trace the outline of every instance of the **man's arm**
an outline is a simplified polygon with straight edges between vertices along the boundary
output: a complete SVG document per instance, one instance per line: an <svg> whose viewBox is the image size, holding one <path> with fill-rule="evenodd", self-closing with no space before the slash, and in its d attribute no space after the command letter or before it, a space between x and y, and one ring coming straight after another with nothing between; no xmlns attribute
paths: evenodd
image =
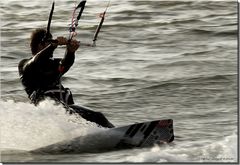
<svg viewBox="0 0 240 165"><path fill-rule="evenodd" d="M75 52L78 48L79 46L79 42L75 40L71 40L70 43L67 44L67 48L66 53L63 59L60 61L59 70L62 74L66 73L73 64L75 59Z"/></svg>
<svg viewBox="0 0 240 165"><path fill-rule="evenodd" d="M54 51L58 46L59 45L67 45L68 41L65 37L57 37L57 39L52 41L55 41L53 42L50 41L48 45L43 49L40 51L35 55L34 56L32 60L35 62L41 62L43 60L48 59L52 57L53 57L53 53Z"/></svg>
<svg viewBox="0 0 240 165"><path fill-rule="evenodd" d="M20 77L22 74L23 76L23 71L24 73L26 63L30 60L28 59L24 59L20 61L18 65L18 69Z"/></svg>
<svg viewBox="0 0 240 165"><path fill-rule="evenodd" d="M18 68L19 72L20 75L24 75L23 74L26 70L31 68L32 65L30 64L35 64L39 63L39 64L45 59L51 58L49 57L52 56L53 52L56 47L57 46L54 46L50 44L48 46L35 55L29 59L23 59L23 60L19 62Z"/></svg>
<svg viewBox="0 0 240 165"><path fill-rule="evenodd" d="M57 48L57 44L53 44L51 43L48 45L43 49L35 55L34 56L32 59L34 62L41 62L43 60L48 59L53 56L53 53L56 48Z"/></svg>
<svg viewBox="0 0 240 165"><path fill-rule="evenodd" d="M59 67L59 73L60 71L62 75L63 74L67 72L73 64L75 59L75 53L73 52L67 52L64 57L64 58L60 60Z"/></svg>

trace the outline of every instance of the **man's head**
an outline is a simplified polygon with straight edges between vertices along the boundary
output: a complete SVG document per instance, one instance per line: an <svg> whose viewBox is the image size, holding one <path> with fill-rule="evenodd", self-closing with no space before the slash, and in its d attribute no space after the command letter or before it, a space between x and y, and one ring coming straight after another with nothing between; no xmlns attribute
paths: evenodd
<svg viewBox="0 0 240 165"><path fill-rule="evenodd" d="M52 35L50 34L49 34L47 39L46 37L46 32L47 34L46 30L41 28L42 29L37 29L32 32L31 37L31 41L30 45L33 56L34 55L36 54L45 47L47 46L46 43L47 45L47 40L50 39L52 39Z"/></svg>

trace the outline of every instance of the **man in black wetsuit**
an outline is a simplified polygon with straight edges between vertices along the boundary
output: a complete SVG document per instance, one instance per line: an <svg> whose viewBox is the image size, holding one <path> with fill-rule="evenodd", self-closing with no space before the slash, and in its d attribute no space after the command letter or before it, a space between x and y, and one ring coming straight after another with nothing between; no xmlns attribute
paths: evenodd
<svg viewBox="0 0 240 165"><path fill-rule="evenodd" d="M71 92L68 88L64 88L61 84L61 80L62 75L66 73L73 64L75 57L75 52L79 46L79 42L75 40L68 41L65 37L59 37L53 42L51 33L47 35L46 29L36 29L31 36L31 41L30 45L33 57L20 61L18 68L22 83L28 96L32 103L36 105L42 100L47 97L51 98L64 105L67 110L71 113L77 113L87 120L94 122L104 127L114 127L104 116L101 112L95 112L80 106L74 105L73 98ZM67 45L66 52L64 58L53 58L53 53L58 45Z"/></svg>

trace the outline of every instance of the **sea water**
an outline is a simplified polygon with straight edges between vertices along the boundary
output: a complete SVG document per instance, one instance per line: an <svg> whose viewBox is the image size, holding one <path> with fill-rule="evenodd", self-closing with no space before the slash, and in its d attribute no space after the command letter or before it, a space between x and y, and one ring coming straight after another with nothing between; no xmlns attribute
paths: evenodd
<svg viewBox="0 0 240 165"><path fill-rule="evenodd" d="M180 0L172 1L153 0L147 1L127 0L123 1L111 0L107 12L105 21L98 38L96 47L81 46L76 53L75 63L72 67L64 76L63 85L71 89L76 103L101 112L116 126L158 119L173 119L175 139L172 143L148 148L91 153L34 154L28 151L64 140L69 140L75 137L82 136L92 132L101 131L95 124L86 121L78 116L67 114L61 105L56 105L52 100L45 100L37 107L30 104L19 79L17 66L21 59L30 57L29 38L32 31L36 28L46 27L51 5L51 1L1 0L1 99L0 103L1 135L1 162L89 162L93 163L104 162L120 163L127 162L163 163L196 162L238 162L238 137L237 58L237 1ZM84 43L91 43L94 32L100 20L98 15L105 10L109 1L88 0L82 17L80 21L76 39ZM62 36L67 37L74 1L55 0L55 9L51 29L53 37ZM55 57L64 57L65 47L59 47L55 52Z"/></svg>

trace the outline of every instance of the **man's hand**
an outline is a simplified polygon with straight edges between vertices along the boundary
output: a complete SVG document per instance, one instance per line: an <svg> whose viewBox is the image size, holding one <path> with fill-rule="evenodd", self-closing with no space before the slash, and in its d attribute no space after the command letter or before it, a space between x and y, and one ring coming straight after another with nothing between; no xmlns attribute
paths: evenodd
<svg viewBox="0 0 240 165"><path fill-rule="evenodd" d="M67 48L68 52L72 52L73 53L79 48L80 44L80 42L76 40L69 40L71 41L67 44Z"/></svg>
<svg viewBox="0 0 240 165"><path fill-rule="evenodd" d="M68 40L64 37L57 37L56 41L57 39L57 44L60 45L67 45L68 44Z"/></svg>
<svg viewBox="0 0 240 165"><path fill-rule="evenodd" d="M76 40L73 40L73 39L69 41L69 40L64 37L58 37L56 38L58 39L54 40L58 42L53 42L52 44L57 47L59 45L67 45L67 49L69 53L70 52L74 53L79 47L80 46L80 42Z"/></svg>

